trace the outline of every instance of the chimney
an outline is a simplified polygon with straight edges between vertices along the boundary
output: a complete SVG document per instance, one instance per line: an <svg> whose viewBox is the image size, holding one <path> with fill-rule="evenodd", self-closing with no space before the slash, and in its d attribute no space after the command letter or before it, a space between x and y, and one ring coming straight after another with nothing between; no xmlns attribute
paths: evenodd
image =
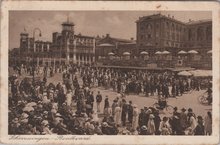
<svg viewBox="0 0 220 145"><path fill-rule="evenodd" d="M169 19L170 18L170 14L168 14Z"/></svg>
<svg viewBox="0 0 220 145"><path fill-rule="evenodd" d="M190 22L193 20L189 19L189 23Z"/></svg>
<svg viewBox="0 0 220 145"><path fill-rule="evenodd" d="M106 34L106 37L110 37L110 34Z"/></svg>
<svg viewBox="0 0 220 145"><path fill-rule="evenodd" d="M172 19L174 19L174 16L172 16Z"/></svg>

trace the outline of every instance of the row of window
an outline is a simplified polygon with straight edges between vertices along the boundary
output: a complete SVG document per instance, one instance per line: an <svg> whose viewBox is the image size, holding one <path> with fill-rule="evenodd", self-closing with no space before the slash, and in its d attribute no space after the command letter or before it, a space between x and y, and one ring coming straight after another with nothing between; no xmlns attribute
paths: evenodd
<svg viewBox="0 0 220 145"><path fill-rule="evenodd" d="M164 24L165 28L171 30L171 31L182 32L186 32L186 29L183 25L171 23L172 22L165 22ZM152 31L153 27L153 24L152 23L149 23L145 24L141 24L140 29L142 31ZM155 29L159 29L160 25L159 23L156 23L155 27L157 28Z"/></svg>

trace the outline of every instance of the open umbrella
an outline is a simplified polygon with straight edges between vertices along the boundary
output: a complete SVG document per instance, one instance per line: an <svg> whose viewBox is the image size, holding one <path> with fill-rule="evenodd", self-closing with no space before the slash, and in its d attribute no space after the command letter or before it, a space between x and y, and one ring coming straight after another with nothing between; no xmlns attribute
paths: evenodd
<svg viewBox="0 0 220 145"><path fill-rule="evenodd" d="M162 54L162 52L160 51L158 51L154 54Z"/></svg>
<svg viewBox="0 0 220 145"><path fill-rule="evenodd" d="M187 52L182 50L177 53L179 54L187 54Z"/></svg>
<svg viewBox="0 0 220 145"><path fill-rule="evenodd" d="M170 54L170 52L168 51L164 51L160 54Z"/></svg>
<svg viewBox="0 0 220 145"><path fill-rule="evenodd" d="M209 54L212 54L212 50L210 50L206 52Z"/></svg>
<svg viewBox="0 0 220 145"><path fill-rule="evenodd" d="M128 52L124 52L123 55L130 55L130 53Z"/></svg>
<svg viewBox="0 0 220 145"><path fill-rule="evenodd" d="M139 54L146 55L149 53L145 51L143 51Z"/></svg>
<svg viewBox="0 0 220 145"><path fill-rule="evenodd" d="M187 52L190 54L198 54L198 52L194 50L191 50Z"/></svg>
<svg viewBox="0 0 220 145"><path fill-rule="evenodd" d="M114 53L110 52L109 51L108 55L114 55Z"/></svg>
<svg viewBox="0 0 220 145"><path fill-rule="evenodd" d="M177 74L180 76L191 76L192 74L190 72L184 71L182 71Z"/></svg>

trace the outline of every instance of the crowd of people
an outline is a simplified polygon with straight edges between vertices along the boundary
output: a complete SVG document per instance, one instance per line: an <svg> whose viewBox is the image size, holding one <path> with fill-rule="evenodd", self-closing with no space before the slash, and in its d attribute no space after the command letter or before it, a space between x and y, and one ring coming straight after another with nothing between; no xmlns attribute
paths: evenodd
<svg viewBox="0 0 220 145"><path fill-rule="evenodd" d="M20 79L17 75L9 76L9 83L10 91L9 96L9 134L55 134L62 135L66 134L89 135L115 135L119 134L126 135L212 135L212 115L209 110L205 117L195 114L192 108L181 108L175 107L172 116L162 116L159 110L150 106L139 108L135 103L127 99L126 95L130 93L143 93L147 96L152 95L156 95L167 98L171 97L175 97L191 90L197 90L205 88L210 88L210 84L208 79L200 79L179 77L172 73L168 72L125 71L118 69L111 69L91 67L67 66L60 67L44 67L43 72L39 71L40 68L35 68L35 73L42 73L43 79L39 80ZM103 96L101 92L94 93L91 88L94 87L103 87L106 89L111 89L118 92L118 96ZM47 81L47 77L52 77L54 73L62 73L63 82L51 83ZM29 67L23 67L15 70L24 70ZM30 68L28 72L32 74L31 70L34 70ZM82 83L80 83L79 78L82 78ZM110 97L115 99L111 102Z"/></svg>

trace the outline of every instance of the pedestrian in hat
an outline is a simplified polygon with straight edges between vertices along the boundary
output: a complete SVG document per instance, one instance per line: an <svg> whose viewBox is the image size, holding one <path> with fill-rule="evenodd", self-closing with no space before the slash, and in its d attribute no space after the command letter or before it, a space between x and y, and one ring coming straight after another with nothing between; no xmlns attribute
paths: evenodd
<svg viewBox="0 0 220 145"><path fill-rule="evenodd" d="M169 135L173 132L172 131L171 127L168 121L168 118L167 117L163 117L163 119L160 124L159 130L162 136L163 135Z"/></svg>
<svg viewBox="0 0 220 145"><path fill-rule="evenodd" d="M135 129L135 131L138 126L138 119L139 111L136 104L134 104L133 107L134 108L133 111L133 116L132 125L132 129Z"/></svg>
<svg viewBox="0 0 220 145"><path fill-rule="evenodd" d="M148 135L148 133L147 128L144 124L140 129L139 135Z"/></svg>
<svg viewBox="0 0 220 145"><path fill-rule="evenodd" d="M194 113L190 112L188 114L188 118L189 128L190 126L193 132L194 132L195 127L196 129L197 124L196 119L193 114Z"/></svg>
<svg viewBox="0 0 220 145"><path fill-rule="evenodd" d="M100 108L101 110L100 106L102 101L102 96L99 90L98 93L96 97L97 108L97 112L100 113Z"/></svg>
<svg viewBox="0 0 220 145"><path fill-rule="evenodd" d="M205 117L204 121L205 133L207 135L211 135L212 133L212 115L210 111L208 111L206 116Z"/></svg>
<svg viewBox="0 0 220 145"><path fill-rule="evenodd" d="M202 116L198 116L197 119L197 125L194 131L194 135L205 135L205 131L203 123L203 119Z"/></svg>
<svg viewBox="0 0 220 145"><path fill-rule="evenodd" d="M129 101L128 108L128 120L130 124L132 123L133 115L133 110L132 101Z"/></svg>
<svg viewBox="0 0 220 145"><path fill-rule="evenodd" d="M183 131L184 130L187 128L187 118L186 109L184 108L181 109L180 118L180 125Z"/></svg>
<svg viewBox="0 0 220 145"><path fill-rule="evenodd" d="M155 127L154 119L154 115L152 114L150 114L149 117L148 124L147 122L148 134L150 135L154 135L156 130Z"/></svg>
<svg viewBox="0 0 220 145"><path fill-rule="evenodd" d="M116 104L115 111L114 120L117 126L119 126L121 123L121 109L118 104Z"/></svg>

